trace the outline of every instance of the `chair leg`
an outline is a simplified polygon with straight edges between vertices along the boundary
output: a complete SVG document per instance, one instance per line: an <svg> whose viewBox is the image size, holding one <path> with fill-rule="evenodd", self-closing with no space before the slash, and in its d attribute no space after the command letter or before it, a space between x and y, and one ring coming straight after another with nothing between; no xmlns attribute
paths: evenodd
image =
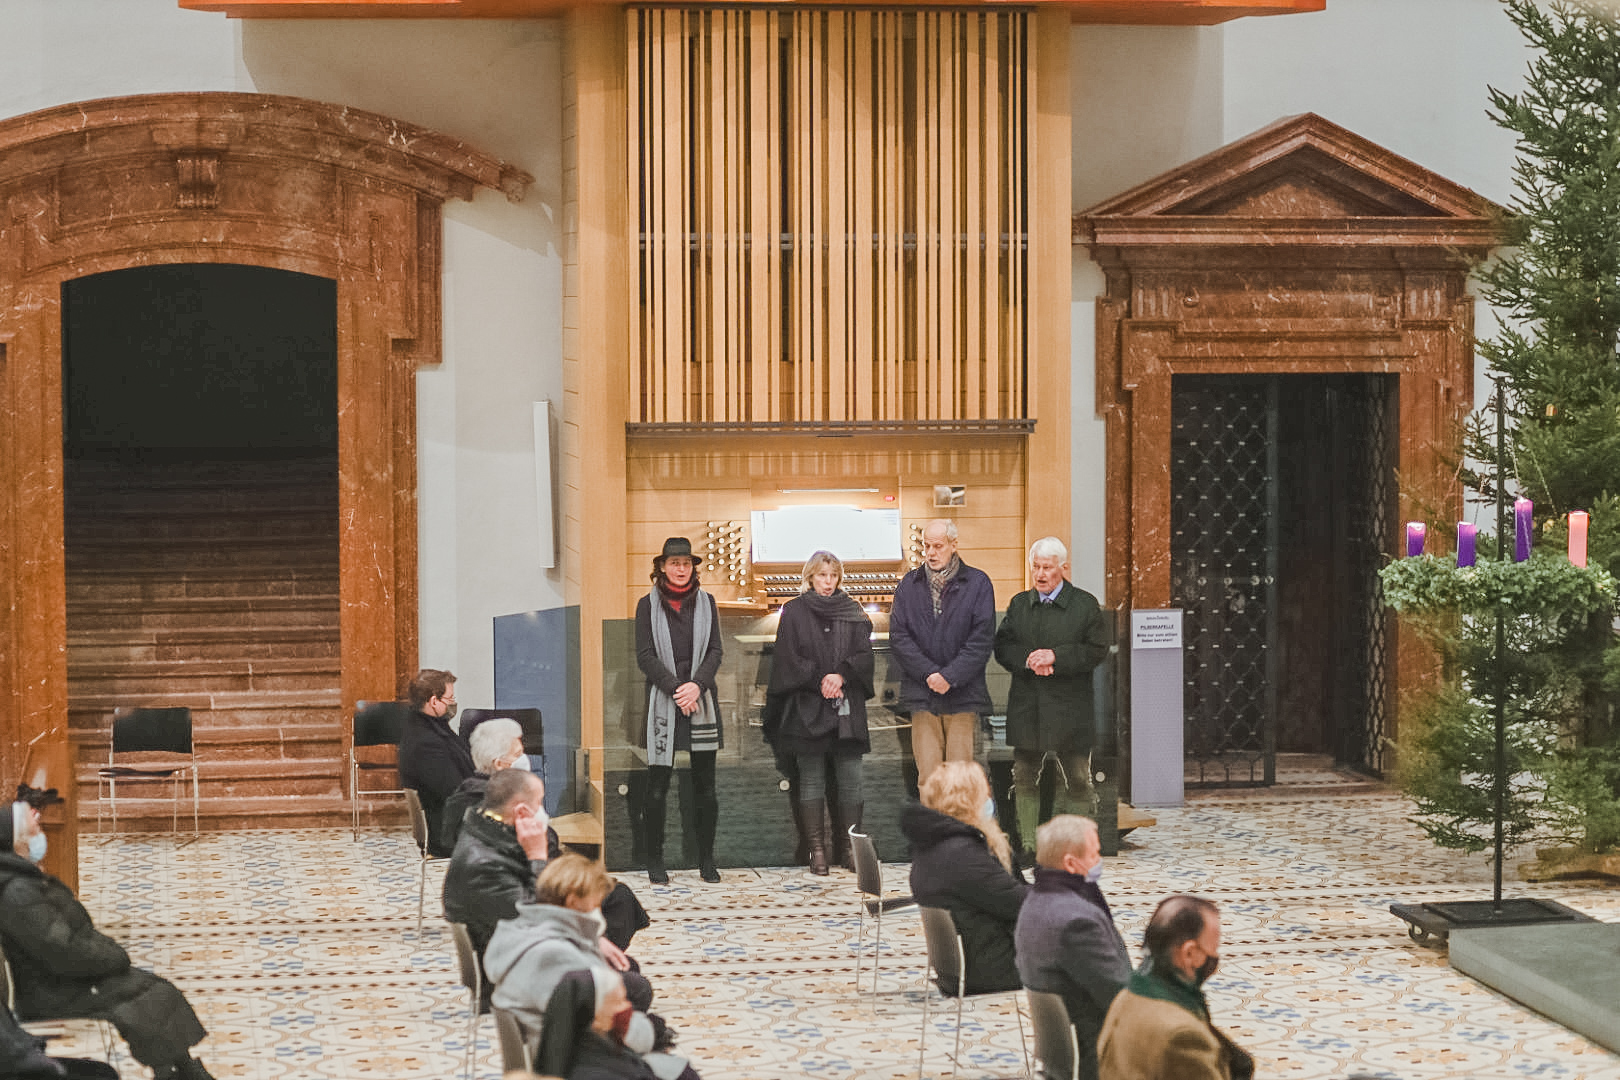
<svg viewBox="0 0 1620 1080"><path fill-rule="evenodd" d="M194 828L193 837L194 841L200 838L200 780L198 766L194 763L192 767L193 791L193 808Z"/></svg>
<svg viewBox="0 0 1620 1080"><path fill-rule="evenodd" d="M427 858L425 852L419 864L419 892L417 938L417 945L420 949L422 938L424 911L425 883L425 871L427 863Z"/></svg>
<svg viewBox="0 0 1620 1080"><path fill-rule="evenodd" d="M924 1067L924 1059L926 1043L926 1033L928 1029L928 1011L930 992L930 965L925 963L923 971L923 1001L922 1024L919 1036L919 1051L918 1080L922 1080Z"/></svg>
<svg viewBox="0 0 1620 1080"><path fill-rule="evenodd" d="M873 984L874 1004L875 1006L878 992L878 969L881 952L882 900L880 896L877 901L879 908L875 917L873 976Z"/></svg>
<svg viewBox="0 0 1620 1080"><path fill-rule="evenodd" d="M116 797L116 779L109 777L109 791L111 807L112 825L112 838L116 838L119 831L118 811Z"/></svg>
<svg viewBox="0 0 1620 1080"><path fill-rule="evenodd" d="M472 991L469 1004L471 1014L468 1027L465 1072L466 1080L472 1080L475 1060L475 1052L478 1020L479 1014L478 1008L479 1004L477 991Z"/></svg>
<svg viewBox="0 0 1620 1080"><path fill-rule="evenodd" d="M1024 1076L1030 1080L1034 1080L1028 1043L1025 1033L1022 993L1018 993L1014 998L1015 1012L1018 1022L1024 1062Z"/></svg>
<svg viewBox="0 0 1620 1080"><path fill-rule="evenodd" d="M862 953L864 942L864 926L866 910L866 902L865 895L857 891L859 908L858 913L858 930L857 939L855 983L858 995L860 990L860 978L862 963Z"/></svg>
<svg viewBox="0 0 1620 1080"><path fill-rule="evenodd" d="M959 1066L960 1047L961 1037L963 1008L965 1003L965 992L959 992L957 999L956 1027L955 1032L955 1048L953 1054L951 1075L953 1080L957 1073Z"/></svg>
<svg viewBox="0 0 1620 1080"><path fill-rule="evenodd" d="M358 787L358 780L357 771L352 758L349 772L352 814L353 841L358 843L358 835L360 812L360 793Z"/></svg>

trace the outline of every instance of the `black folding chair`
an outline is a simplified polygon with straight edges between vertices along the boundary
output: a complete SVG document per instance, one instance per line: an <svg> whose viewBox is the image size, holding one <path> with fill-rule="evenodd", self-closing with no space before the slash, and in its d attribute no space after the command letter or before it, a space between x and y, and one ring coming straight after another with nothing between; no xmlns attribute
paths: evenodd
<svg viewBox="0 0 1620 1080"><path fill-rule="evenodd" d="M540 759L544 758L545 746L541 709L535 708L488 709L467 708L460 711L459 733L464 742L469 745L473 731L483 722L494 719L511 719L518 723L522 731L522 740L525 753Z"/></svg>
<svg viewBox="0 0 1620 1080"><path fill-rule="evenodd" d="M98 836L102 829L102 805L110 802L114 837L118 832L118 780L128 782L165 779L171 781L173 810L171 829L177 831L181 784L189 771L193 789L194 841L199 835L200 785L193 739L191 709L184 707L132 707L114 711L107 766L98 770ZM120 755L143 755L136 764L119 764Z"/></svg>
<svg viewBox="0 0 1620 1080"><path fill-rule="evenodd" d="M947 984L954 983L956 987L955 1049L952 1054L952 1077L956 1072L959 1062L963 1005L967 997L965 960L961 939L948 909L918 906L924 932L927 960L924 972L922 1031L919 1040L919 1080L922 1076L928 1024L930 985L938 977ZM1015 995L1014 1002L1025 1063L1025 1075L1029 1076L1029 1050L1024 1028L1022 1011ZM999 991L971 995L975 997L989 997L1004 993L1018 995L1020 991Z"/></svg>
<svg viewBox="0 0 1620 1080"><path fill-rule="evenodd" d="M849 826L848 833L856 876L858 894L859 916L856 950L857 964L855 978L859 994L865 921L870 917L874 922L873 994L877 993L880 958L882 918L885 913L914 905L915 901L911 896L897 896L885 898L882 877L882 868L870 835L858 832L855 826Z"/></svg>
<svg viewBox="0 0 1620 1080"><path fill-rule="evenodd" d="M354 840L358 840L361 796L404 795L404 787L360 791L359 778L369 772L398 769L397 749L406 721L412 710L409 703L396 701L384 702L358 701L354 707L353 737L349 755L349 788L352 805ZM361 747L394 746L395 752L393 761L376 761L362 760L357 752Z"/></svg>

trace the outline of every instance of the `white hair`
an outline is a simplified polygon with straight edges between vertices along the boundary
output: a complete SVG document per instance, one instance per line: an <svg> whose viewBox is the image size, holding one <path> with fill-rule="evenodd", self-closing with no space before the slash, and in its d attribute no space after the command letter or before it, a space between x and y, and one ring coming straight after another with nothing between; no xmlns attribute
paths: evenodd
<svg viewBox="0 0 1620 1080"><path fill-rule="evenodd" d="M1063 857L1068 854L1079 855L1100 833L1094 820L1078 815L1057 815L1038 827L1036 834L1036 852L1038 864L1049 869L1060 868Z"/></svg>
<svg viewBox="0 0 1620 1080"><path fill-rule="evenodd" d="M513 739L522 739L522 730L517 721L507 718L495 718L480 723L473 731L469 739L470 749L476 771L490 774L493 762L509 753Z"/></svg>
<svg viewBox="0 0 1620 1080"><path fill-rule="evenodd" d="M949 519L939 518L929 522L924 531L925 533L937 526L941 527L947 540L954 543L958 541L958 530L955 522Z"/></svg>
<svg viewBox="0 0 1620 1080"><path fill-rule="evenodd" d="M1046 536L1035 541L1029 550L1028 559L1032 564L1037 558L1054 558L1060 565L1068 563L1068 549L1056 536Z"/></svg>

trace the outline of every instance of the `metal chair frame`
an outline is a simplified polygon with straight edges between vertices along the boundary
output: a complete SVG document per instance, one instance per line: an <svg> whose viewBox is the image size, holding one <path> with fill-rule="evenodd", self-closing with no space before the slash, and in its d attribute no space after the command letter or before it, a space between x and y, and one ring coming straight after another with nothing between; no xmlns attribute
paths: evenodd
<svg viewBox="0 0 1620 1080"><path fill-rule="evenodd" d="M515 1015L504 1009L492 1007L503 1060L503 1070L507 1072L532 1072L539 1042L538 1035L531 1037L525 1032Z"/></svg>
<svg viewBox="0 0 1620 1080"><path fill-rule="evenodd" d="M193 790L193 836L187 844L200 838L200 781L190 709L186 707L143 707L119 707L113 714L107 764L98 770L97 836L102 836L104 807L111 805L112 835L101 838L103 844L118 836L117 782L121 778L127 781L169 779L172 786L172 810L171 831L178 832L178 815L181 787L186 771L190 772ZM189 760L170 764L118 765L117 758L120 753L161 753L183 755Z"/></svg>
<svg viewBox="0 0 1620 1080"><path fill-rule="evenodd" d="M357 701L353 710L352 737L349 753L349 787L352 809L353 840L358 841L362 795L367 797L405 794L404 787L361 792L358 780L363 771L398 768L397 751L405 714L410 706L403 702ZM360 761L357 751L360 747L390 745L395 747L395 761L391 764Z"/></svg>
<svg viewBox="0 0 1620 1080"><path fill-rule="evenodd" d="M108 1063L116 1069L118 1059L116 1030L110 1020L86 1017L96 1025ZM9 960L0 949L0 986L6 1007L15 1014L15 987ZM30 1031L41 1026L39 1024L31 1023L23 1026ZM44 1031L34 1033L44 1035Z"/></svg>
<svg viewBox="0 0 1620 1080"><path fill-rule="evenodd" d="M458 961L461 983L468 990L470 1016L468 1025L465 1073L467 1080L472 1080L475 1057L478 1018L486 1011L483 996L483 975L480 961L466 925L462 923L451 923L450 927Z"/></svg>
<svg viewBox="0 0 1620 1080"><path fill-rule="evenodd" d="M872 976L874 1001L878 991L878 979L880 962L882 918L885 913L915 905L914 898L907 896L884 898L881 864L870 835L859 832L853 824L848 831L857 884L859 917L856 950L855 983L859 994L865 923L869 917L874 921L874 960Z"/></svg>
<svg viewBox="0 0 1620 1080"><path fill-rule="evenodd" d="M956 1000L955 1047L952 1054L952 1078L956 1075L959 1064L962 1012L966 998L965 959L961 938L950 913L947 909L918 905L924 933L927 961L924 971L922 1026L919 1041L919 1080L923 1073L928 1025L929 1003L934 976L957 981ZM1020 991L998 991L971 995L977 999L1006 994L1015 994L1014 1001L1025 1065L1024 1076L1030 1077L1029 1050L1023 1022L1023 1011L1019 1004Z"/></svg>
<svg viewBox="0 0 1620 1080"><path fill-rule="evenodd" d="M1057 994L1025 988L1029 1008L1037 1076L1042 1080L1080 1080L1078 1038L1062 998Z"/></svg>
<svg viewBox="0 0 1620 1080"><path fill-rule="evenodd" d="M428 827L426 817L419 794L415 789L403 789L410 820L413 838L420 853L417 939L420 943L424 921L425 883L426 865L443 857L430 854L428 847Z"/></svg>

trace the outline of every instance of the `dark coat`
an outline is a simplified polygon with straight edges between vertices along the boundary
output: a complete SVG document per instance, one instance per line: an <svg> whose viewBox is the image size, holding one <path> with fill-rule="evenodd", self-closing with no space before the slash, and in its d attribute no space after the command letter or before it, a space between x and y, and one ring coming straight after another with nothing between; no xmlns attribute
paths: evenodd
<svg viewBox="0 0 1620 1080"><path fill-rule="evenodd" d="M902 811L900 826L911 846L912 863L910 881L913 896L920 905L948 909L962 938L969 994L1018 989L1022 985L1016 963L1014 931L1029 886L1004 868L991 852L982 831L917 803L908 804ZM942 992L954 994L957 987L941 984Z"/></svg>
<svg viewBox="0 0 1620 1080"><path fill-rule="evenodd" d="M207 1035L185 998L171 983L145 970L132 968L127 952L117 942L96 930L88 913L66 885L14 853L0 853L0 941L13 971L18 1018L24 1022L79 1018L112 1020L139 1062L153 1068L185 1062L190 1048Z"/></svg>
<svg viewBox="0 0 1620 1080"><path fill-rule="evenodd" d="M1012 675L1007 714L1006 742L1016 749L1085 754L1092 749L1094 733L1093 669L1107 656L1109 645L1108 626L1095 597L1066 581L1051 604L1043 604L1033 588L1013 596L995 636L995 657ZM1024 665L1030 653L1046 647L1055 653L1054 674L1038 677Z"/></svg>
<svg viewBox="0 0 1620 1080"><path fill-rule="evenodd" d="M773 733L772 744L780 753L814 755L819 753L864 754L870 751L866 702L874 693L874 664L870 620L857 622L824 619L801 595L783 606L773 650L768 710L776 713L765 718ZM823 677L832 672L842 676L849 715L838 716L836 703L822 697L820 687Z"/></svg>
<svg viewBox="0 0 1620 1080"><path fill-rule="evenodd" d="M1026 988L1060 995L1077 1034L1081 1057L1081 1078L1097 1077L1097 1039L1111 1003L1130 977L1131 969L1126 948L1097 884L1060 870L1041 868L1035 871L1035 883L1020 912L1015 934L1020 975Z"/></svg>
<svg viewBox="0 0 1620 1080"><path fill-rule="evenodd" d="M926 566L920 566L904 576L896 589L891 610L889 646L901 669L900 702L905 711L988 714L992 707L984 673L992 652L995 627L994 589L987 574L964 563L942 592L940 614L935 617ZM945 694L936 694L926 686L926 678L937 671L951 686Z"/></svg>
<svg viewBox="0 0 1620 1080"><path fill-rule="evenodd" d="M673 671L658 657L653 639L650 596L645 593L638 602L635 619L637 662L646 679L648 690L655 686L670 696L686 681L696 682L708 694L717 694L716 678L723 658L719 613L712 596L700 588L693 592L692 602L683 602L681 612L674 612L665 602L665 611L669 624L672 649L676 667ZM697 670L692 670L694 602L709 603L711 616L709 640Z"/></svg>
<svg viewBox="0 0 1620 1080"><path fill-rule="evenodd" d="M442 826L445 803L463 781L474 774L475 768L470 751L447 721L415 711L406 719L398 748L400 786L417 790L426 816L429 835L428 848L431 854L441 857L449 856L453 849L442 837Z"/></svg>

